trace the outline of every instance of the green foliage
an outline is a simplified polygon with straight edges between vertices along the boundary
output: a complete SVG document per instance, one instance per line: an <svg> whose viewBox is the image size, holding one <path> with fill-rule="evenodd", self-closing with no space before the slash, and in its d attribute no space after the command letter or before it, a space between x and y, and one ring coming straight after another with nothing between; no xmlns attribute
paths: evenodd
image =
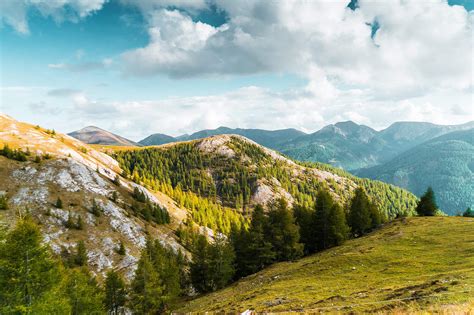
<svg viewBox="0 0 474 315"><path fill-rule="evenodd" d="M120 241L119 247L117 248L117 252L118 254L123 256L126 255L126 249L124 244L123 241Z"/></svg>
<svg viewBox="0 0 474 315"><path fill-rule="evenodd" d="M430 187L428 187L427 191L422 195L419 201L417 206L416 211L419 216L435 216L437 212L438 208L435 197L433 189Z"/></svg>
<svg viewBox="0 0 474 315"><path fill-rule="evenodd" d="M314 213L314 224L313 229L315 246L317 250L323 250L335 246L340 245L347 239L349 232L349 228L346 222L345 213L341 206L334 202L331 196L327 191L321 190L318 194L316 200L316 205Z"/></svg>
<svg viewBox="0 0 474 315"><path fill-rule="evenodd" d="M102 314L104 313L103 300L103 293L94 278L93 279L86 268L77 268L75 269L70 269L67 274L65 288L65 293L69 300L71 307L71 315L77 315Z"/></svg>
<svg viewBox="0 0 474 315"><path fill-rule="evenodd" d="M70 210L68 213L68 218L64 224L66 228L71 229L83 230L84 228L84 223L81 215L77 215L74 221L74 217L71 212Z"/></svg>
<svg viewBox="0 0 474 315"><path fill-rule="evenodd" d="M78 242L76 246L75 251L72 262L76 266L86 266L87 264L87 249L86 249L84 241L83 242L82 240Z"/></svg>
<svg viewBox="0 0 474 315"><path fill-rule="evenodd" d="M196 143L183 143L163 148L150 148L135 150L117 151L114 156L119 162L123 170L135 181L151 189L159 190L169 195L181 206L190 209L193 220L197 223L228 234L233 224L239 227L247 225L241 213L248 213L252 205L250 204L252 191L256 188L257 180L274 178L278 180L283 188L293 196L297 204L307 208L312 207L317 192L321 189L330 189L338 198L341 205L345 205L350 199L352 195L349 189L332 179L323 182L309 169L296 177L294 173L294 167L290 166L284 161L273 159L260 147L235 137L225 144L236 153L234 157L226 158L221 155L203 152ZM306 166L328 171L349 179L364 187L380 210L388 217L396 217L398 213L411 214L416 204L416 198L411 194L399 188L379 182L357 178L341 170L323 164L315 163Z"/></svg>
<svg viewBox="0 0 474 315"><path fill-rule="evenodd" d="M8 199L6 195L7 194L4 194L0 195L0 210L7 210L8 208Z"/></svg>
<svg viewBox="0 0 474 315"><path fill-rule="evenodd" d="M474 194L474 169L472 159L474 155L474 128L469 130L449 133L421 144L399 155L395 158L381 165L360 171L358 175L379 180L396 185L409 190L419 197L425 193L427 187L431 186L435 193L438 207L446 213L454 216L458 210L473 206Z"/></svg>
<svg viewBox="0 0 474 315"><path fill-rule="evenodd" d="M9 159L20 161L22 162L27 160L27 154L19 149L12 149L7 145L9 144L4 144L3 149L0 150L0 156L4 156Z"/></svg>
<svg viewBox="0 0 474 315"><path fill-rule="evenodd" d="M116 186L120 186L121 185L120 176L118 175L117 174L114 178L113 182Z"/></svg>
<svg viewBox="0 0 474 315"><path fill-rule="evenodd" d="M276 256L271 243L266 238L265 230L269 227L268 219L264 214L262 206L257 205L253 211L250 226L248 230L234 228L231 233L231 241L234 248L236 259L235 263L236 269L235 277L240 278L256 272L260 270L274 262Z"/></svg>
<svg viewBox="0 0 474 315"><path fill-rule="evenodd" d="M209 244L204 236L199 235L193 247L193 260L190 266L190 273L193 286L198 292L211 292L223 288L232 278L235 271L233 265L235 255L232 247L230 243L222 238L216 237L213 243Z"/></svg>
<svg viewBox="0 0 474 315"><path fill-rule="evenodd" d="M353 199L351 201L348 218L348 223L351 229L351 233L355 236L359 236L364 234L370 230L372 226L372 222L370 208L370 203L368 197L365 192L363 188L360 187L356 189Z"/></svg>
<svg viewBox="0 0 474 315"><path fill-rule="evenodd" d="M468 207L463 214L464 217L474 217L474 211L469 207Z"/></svg>
<svg viewBox="0 0 474 315"><path fill-rule="evenodd" d="M287 202L283 199L279 199L270 205L270 208L268 214L268 229L264 232L267 234L267 238L271 243L276 255L276 260L279 261L294 260L302 256L303 252L303 244L299 243L299 230L296 224L292 213L288 208Z"/></svg>
<svg viewBox="0 0 474 315"><path fill-rule="evenodd" d="M126 288L125 284L123 280L118 273L112 270L112 271L107 272L104 291L105 291L104 298L104 304L108 314L113 315L118 315L123 313L124 308L126 301Z"/></svg>
<svg viewBox="0 0 474 315"><path fill-rule="evenodd" d="M21 219L12 230L0 238L0 313L4 314L11 313L28 313L32 306L41 301L47 292L53 288L59 277L59 271L56 263L53 259L47 247L42 244L42 236L38 226L29 219Z"/></svg>
<svg viewBox="0 0 474 315"><path fill-rule="evenodd" d="M61 199L60 198L59 196L56 201L55 206L56 208L61 209L63 208L63 204Z"/></svg>
<svg viewBox="0 0 474 315"><path fill-rule="evenodd" d="M100 217L103 212L103 210L102 208L94 198L92 201L92 206L90 210L90 211L94 216L99 217Z"/></svg>
<svg viewBox="0 0 474 315"><path fill-rule="evenodd" d="M155 270L151 261L147 254L145 252L139 261L135 276L131 284L130 299L130 307L133 312L137 314L160 314L165 308L163 299L163 295L165 288L159 273Z"/></svg>
<svg viewBox="0 0 474 315"><path fill-rule="evenodd" d="M184 261L180 256L175 254L171 248L164 247L158 240L148 240L145 248L142 253L135 276L131 286L131 306L133 311L139 314L153 314L163 312L169 303L173 302L181 294L181 283L185 282L183 278Z"/></svg>

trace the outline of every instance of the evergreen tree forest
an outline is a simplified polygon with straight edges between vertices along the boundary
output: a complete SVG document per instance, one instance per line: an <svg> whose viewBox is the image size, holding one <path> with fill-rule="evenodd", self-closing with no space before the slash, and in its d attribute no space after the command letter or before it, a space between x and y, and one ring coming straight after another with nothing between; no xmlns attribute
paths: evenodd
<svg viewBox="0 0 474 315"><path fill-rule="evenodd" d="M218 232L210 239L197 231L193 222L188 222L179 229L177 233L183 246L192 254L192 261L183 253L164 246L159 240L148 239L142 253L134 276L130 283L126 283L116 271L110 269L101 285L88 271L87 250L84 242L79 241L72 252L56 257L47 246L43 245L40 229L30 218L20 219L15 227L0 234L0 313L11 314L23 313L46 314L57 312L67 314L121 314L128 309L134 314L159 314L169 312L172 304L193 290L199 293L205 293L215 291L242 277L252 274L276 262L293 260L341 244L352 235L358 236L374 229L382 222L380 212L362 188L356 192L347 209L343 209L326 190L319 190L315 204L310 209L299 206L292 209L284 199L279 199L268 205L266 210L258 204L252 213L249 227L233 225L228 237ZM351 221L354 216L361 220ZM369 222L367 226L358 222Z"/></svg>
<svg viewBox="0 0 474 315"><path fill-rule="evenodd" d="M256 189L258 180L276 179L284 190L288 191L293 196L296 205L310 209L315 203L315 198L319 190L327 190L338 196L339 205L346 205L352 197L350 189L330 178L326 181L321 181L318 176L314 176L312 168L333 173L353 181L364 189L384 216L393 218L400 214L411 215L416 205L416 197L401 189L381 182L357 178L341 170L320 163L304 164L308 168L298 175L294 174L295 169L279 159L274 159L260 147L237 138L232 138L226 145L236 153L233 157L225 157L221 155L203 152L196 143L182 143L164 148L148 148L136 150L116 151L114 155L124 171L123 175L151 189L164 192L177 201L179 205L190 210L192 218L196 223L224 233L229 234L233 225L238 227L247 226L247 220L254 207L251 203L251 194Z"/></svg>

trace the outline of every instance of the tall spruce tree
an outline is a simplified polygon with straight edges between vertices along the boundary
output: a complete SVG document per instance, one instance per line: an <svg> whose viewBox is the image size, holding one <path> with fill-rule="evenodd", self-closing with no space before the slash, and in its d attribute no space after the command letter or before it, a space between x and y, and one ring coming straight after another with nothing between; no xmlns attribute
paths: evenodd
<svg viewBox="0 0 474 315"><path fill-rule="evenodd" d="M423 194L418 203L416 209L417 214L420 216L435 216L437 212L438 208L436 201L434 192L432 188L428 187L427 191Z"/></svg>
<svg viewBox="0 0 474 315"><path fill-rule="evenodd" d="M46 246L42 245L42 236L39 227L27 217L26 219L20 219L14 228L5 235L0 236L0 313L5 314L25 312L30 313L35 304L40 303L45 296L60 279L60 274L56 263L51 256L50 252Z"/></svg>
<svg viewBox="0 0 474 315"><path fill-rule="evenodd" d="M147 254L146 250L144 250L138 264L135 274L135 276L131 284L130 301L130 307L134 314L158 314L164 311L164 303L163 298L164 286L158 274L153 266L149 256Z"/></svg>
<svg viewBox="0 0 474 315"><path fill-rule="evenodd" d="M292 212L288 209L288 205L285 199L281 198L270 205L270 209L268 216L269 227L266 232L266 237L271 243L276 255L276 260L281 261L293 260L302 256L303 252L303 244L299 243L299 230L295 222Z"/></svg>
<svg viewBox="0 0 474 315"><path fill-rule="evenodd" d="M328 220L330 228L329 229L327 239L327 243L329 247L342 245L348 237L350 232L349 226L347 225L345 212L343 208L338 204L334 203L330 209L329 214L329 220Z"/></svg>
<svg viewBox="0 0 474 315"><path fill-rule="evenodd" d="M352 199L350 204L350 208L348 218L348 223L351 229L351 233L355 236L359 236L362 235L371 229L372 221L370 211L370 205L368 197L363 188L361 186L355 190L355 193Z"/></svg>
<svg viewBox="0 0 474 315"><path fill-rule="evenodd" d="M124 308L126 301L126 289L125 284L123 280L117 272L112 270L107 273L105 281L105 288L104 305L107 310L108 314L114 315L118 315L123 313Z"/></svg>
<svg viewBox="0 0 474 315"><path fill-rule="evenodd" d="M314 230L314 210L304 206L300 205L296 205L293 207L293 211L295 218L295 223L299 226L300 236L300 242L304 244L304 254L307 255L316 252L316 242L314 238L315 235Z"/></svg>
<svg viewBox="0 0 474 315"><path fill-rule="evenodd" d="M70 314L75 315L103 314L105 310L102 303L103 299L103 293L94 278L92 278L87 268L75 268L68 270L65 287L65 293L69 300L71 308Z"/></svg>
<svg viewBox="0 0 474 315"><path fill-rule="evenodd" d="M271 264L275 259L275 253L272 248L272 244L265 237L265 231L268 227L268 219L265 215L262 205L257 205L253 210L250 226L248 230L243 229L236 231L234 227L231 239L235 251L236 261L236 279L256 272Z"/></svg>

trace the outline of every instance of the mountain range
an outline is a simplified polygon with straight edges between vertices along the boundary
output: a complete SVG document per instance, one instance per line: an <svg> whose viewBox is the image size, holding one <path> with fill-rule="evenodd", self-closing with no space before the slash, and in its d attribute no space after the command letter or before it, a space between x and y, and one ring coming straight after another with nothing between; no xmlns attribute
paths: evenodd
<svg viewBox="0 0 474 315"><path fill-rule="evenodd" d="M317 192L326 191L341 209L350 209L356 189L362 187L381 214L391 222L378 227L369 234L350 240L345 244L299 259L278 263L246 277L215 293L190 296L186 289L169 304L170 310L181 312L212 310L242 311L249 308L258 311L313 310L365 312L382 302L391 309L399 304L394 301L457 292L457 296L449 295L446 303L455 304L459 312L470 307L462 304L470 296L467 288L472 286L471 267L472 240L468 218L413 217L418 198L406 190L380 181L357 177L339 168L319 163L302 163L292 160L241 135L226 134L173 143L163 146L134 147L130 146L91 146L67 135L34 125L17 121L0 113L0 223L9 228L26 216L35 222L53 256L65 264L64 268L88 270L98 283L103 284L108 271L114 270L129 284L135 284L152 238L177 256L192 268L199 252L193 249L199 237L219 245L223 234L233 237L234 228L253 229L249 218L254 216L259 205L263 205L262 213L270 223L272 203L288 204L294 210L281 212L282 227L294 226L292 213L313 208ZM472 145L472 131L458 131L449 133L426 142L427 152L438 145L452 153L456 147L467 156L473 151L466 151L465 143ZM80 245L84 253L85 262L77 266ZM350 276L351 284L340 288L340 282ZM460 171L464 172L473 165L466 164ZM215 251L205 249L204 253L217 255ZM162 270L171 270L171 266L164 264ZM189 288L189 282L184 281L183 288ZM183 279L188 271L182 267ZM398 275L387 279L386 274Z"/></svg>
<svg viewBox="0 0 474 315"><path fill-rule="evenodd" d="M413 214L417 197L403 189L377 181L361 179L329 166L303 166L242 136L234 135L222 135L172 144L164 147L147 147L131 150L129 146L104 147L107 154L70 136L37 126L17 121L6 115L0 114L0 149L19 150L20 155L0 156L0 196L6 196L8 203L7 211L0 211L0 220L14 224L16 214L28 209L31 216L40 223L45 239L57 255L73 252L78 240L84 240L89 253L88 258L91 270L101 278L110 267L119 267L126 278L130 279L148 235L178 251L189 253L180 243L177 231L182 224L197 226L200 232L211 238L216 233L229 233L233 224L244 225L249 214L258 203L264 205L283 197L288 203L313 204L316 191L325 186L342 205L346 205L356 187L362 186L387 217ZM166 211L171 219L165 224L155 217L157 211ZM116 247L122 241L127 249L125 257L116 253ZM83 223L81 229L70 225L80 218ZM62 205L57 207L59 197Z"/></svg>
<svg viewBox="0 0 474 315"><path fill-rule="evenodd" d="M464 134L455 132L473 130L474 121L459 125L446 126L423 122L397 122L385 129L378 131L364 125L359 125L349 120L326 126L318 131L310 134L294 129L273 130L232 128L222 127L199 131L192 134L173 137L162 134L154 134L140 141L135 145L146 146L160 145L173 142L194 140L216 135L235 134L243 136L269 148L276 150L293 159L302 161L327 163L349 171L360 176L381 180L408 189L419 196L431 185L434 189L441 207L447 214L454 214L474 205L474 189L472 185L472 157L470 149L472 145L464 138L469 137L469 133L462 139L450 139L450 146L454 140L463 143L462 149L450 151L450 154L436 155L442 147L443 137L437 141L433 139L452 133L452 137L463 136ZM102 129L99 136L90 136L96 143L120 145L131 142L117 141L119 136L111 134L108 139L104 139L105 133ZM432 175L434 169L426 166L435 164L438 169L446 170L444 177ZM436 162L425 163L435 157ZM433 140L432 145L424 144ZM70 133L73 137L78 134ZM102 138L102 142L96 140ZM414 166L415 160L418 165Z"/></svg>

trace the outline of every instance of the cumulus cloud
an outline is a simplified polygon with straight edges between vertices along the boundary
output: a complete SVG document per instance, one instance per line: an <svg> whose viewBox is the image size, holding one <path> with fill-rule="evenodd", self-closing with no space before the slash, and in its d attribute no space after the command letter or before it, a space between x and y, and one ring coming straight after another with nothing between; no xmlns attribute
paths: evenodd
<svg viewBox="0 0 474 315"><path fill-rule="evenodd" d="M45 17L52 17L56 22L60 23L64 21L70 21L75 22L88 16L94 12L100 10L107 0L2 0L0 3L0 24L8 24L20 33L27 34L29 33L29 29L27 17L29 11L33 11L37 12Z"/></svg>
<svg viewBox="0 0 474 315"><path fill-rule="evenodd" d="M285 72L297 74L312 81L309 89L325 94L335 95L336 89L352 87L373 89L374 97L387 99L411 97L428 93L438 88L466 89L473 85L473 59L473 38L474 12L469 13L460 6L449 6L445 0L419 1L405 1L391 0L375 4L371 1L359 0L359 8L355 10L347 9L347 1L251 1L241 2L216 0L213 4L229 16L226 24L216 27L192 19L186 11L169 9L158 5L147 11L149 42L147 46L124 53L125 71L131 75L141 76L163 74L173 77L188 77L202 75L223 75ZM371 23L378 22L379 28L373 37ZM144 1L148 3L161 3L161 1ZM174 7L180 7L178 1Z"/></svg>

